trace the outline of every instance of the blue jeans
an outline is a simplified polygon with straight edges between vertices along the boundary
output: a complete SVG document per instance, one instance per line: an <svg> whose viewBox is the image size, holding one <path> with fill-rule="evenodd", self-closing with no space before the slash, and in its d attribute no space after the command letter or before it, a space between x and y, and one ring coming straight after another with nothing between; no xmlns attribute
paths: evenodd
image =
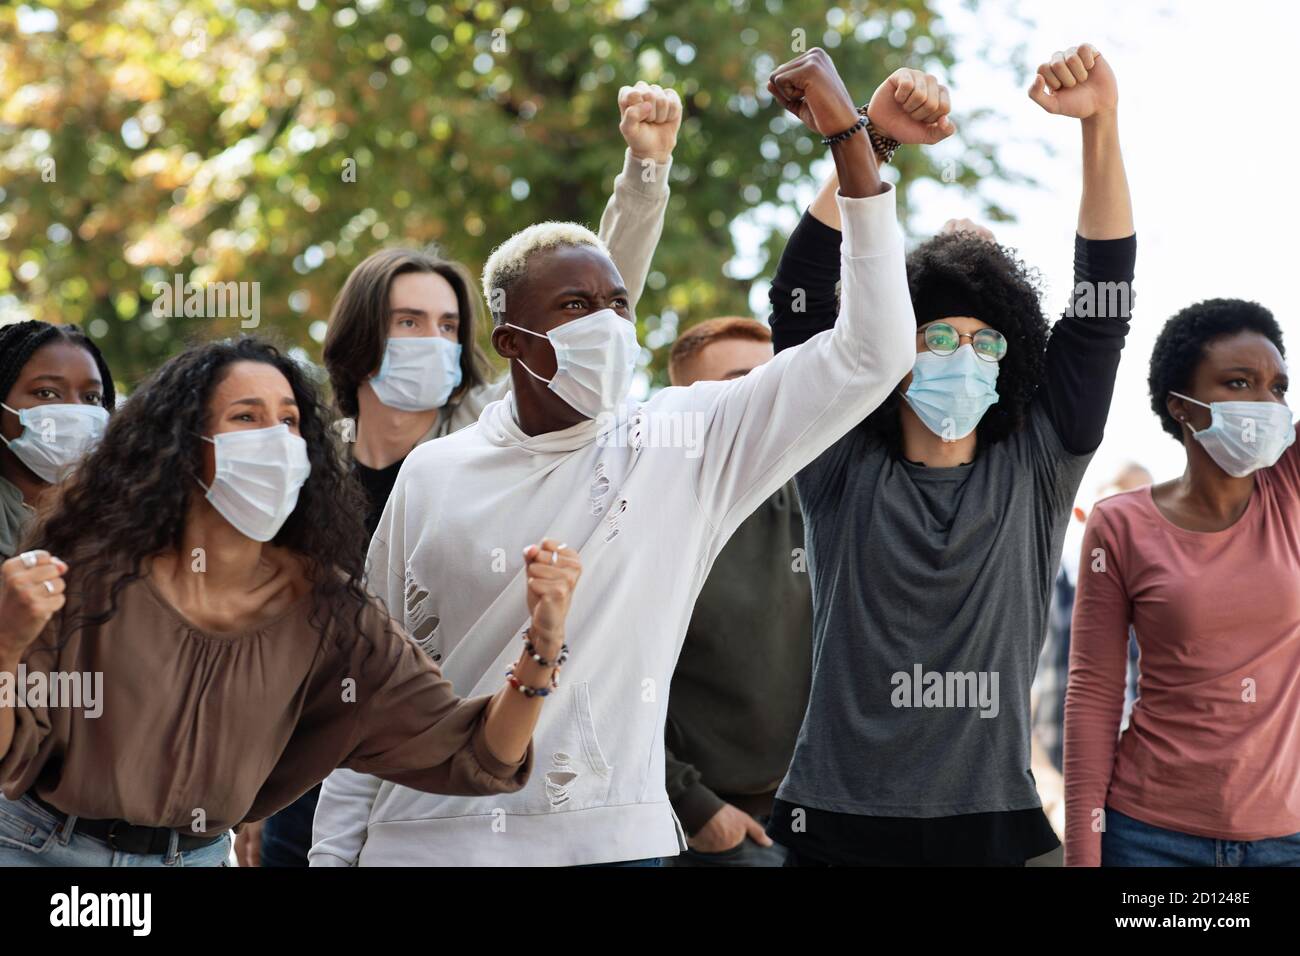
<svg viewBox="0 0 1300 956"><path fill-rule="evenodd" d="M169 851L164 854L133 854L114 850L106 843L72 830L77 818L59 819L26 795L13 802L0 795L0 867L89 867L226 866L231 849L231 837L228 831L212 845L180 853L177 846L179 835L173 837Z"/></svg>
<svg viewBox="0 0 1300 956"><path fill-rule="evenodd" d="M1232 841L1192 835L1147 824L1107 807L1105 813L1106 828L1102 835L1102 866L1128 867L1145 866L1247 867L1280 867L1300 866L1300 832L1287 836L1250 841Z"/></svg>

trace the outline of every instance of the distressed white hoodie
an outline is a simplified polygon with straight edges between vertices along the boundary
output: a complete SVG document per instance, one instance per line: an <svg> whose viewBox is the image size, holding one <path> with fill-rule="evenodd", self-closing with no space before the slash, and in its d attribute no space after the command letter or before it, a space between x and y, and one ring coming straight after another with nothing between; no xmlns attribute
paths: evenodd
<svg viewBox="0 0 1300 956"><path fill-rule="evenodd" d="M578 548L584 568L565 627L571 655L534 731L535 767L527 786L512 795L465 797L428 794L341 769L326 779L315 820L311 865L581 865L675 855L686 844L665 792L663 736L670 681L696 598L718 552L738 525L779 487L871 412L911 368L915 357L915 329L892 187L876 197L838 199L843 221L841 310L836 326L736 380L662 389L645 404L629 403L616 415L530 438L515 424L512 397L488 405L476 425L417 447L403 466L368 551L368 584L465 697L495 693L519 653L526 612L522 550L545 536Z"/></svg>

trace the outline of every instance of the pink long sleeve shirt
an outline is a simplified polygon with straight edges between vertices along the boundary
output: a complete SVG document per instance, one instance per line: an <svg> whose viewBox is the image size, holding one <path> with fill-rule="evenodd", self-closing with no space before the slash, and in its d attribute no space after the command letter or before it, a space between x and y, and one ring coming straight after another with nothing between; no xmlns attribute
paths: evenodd
<svg viewBox="0 0 1300 956"><path fill-rule="evenodd" d="M1100 865L1103 810L1107 806L1148 824L1189 834L1234 841L1250 841L1300 832L1300 444L1297 440L1273 467L1256 472L1255 489L1244 513L1232 527L1216 532L1192 532L1175 526L1157 510L1149 486L1103 500L1095 507L1086 529L1073 618L1065 715L1066 865ZM1140 653L1139 696L1128 727L1120 737L1129 624L1134 626Z"/></svg>

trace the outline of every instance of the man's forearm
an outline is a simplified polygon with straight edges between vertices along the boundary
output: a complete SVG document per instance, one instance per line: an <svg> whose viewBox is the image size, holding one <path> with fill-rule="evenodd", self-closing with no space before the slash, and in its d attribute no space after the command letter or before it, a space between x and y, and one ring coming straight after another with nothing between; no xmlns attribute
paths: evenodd
<svg viewBox="0 0 1300 956"><path fill-rule="evenodd" d="M886 187L881 179L869 138L864 130L830 147L839 181L839 195L851 198L874 196L884 192Z"/></svg>
<svg viewBox="0 0 1300 956"><path fill-rule="evenodd" d="M1117 114L1114 110L1096 114L1081 121L1083 149L1083 185L1077 231L1084 239L1118 239L1134 234L1134 227L1130 193L1120 147Z"/></svg>
<svg viewBox="0 0 1300 956"><path fill-rule="evenodd" d="M663 229L669 193L668 178L670 159L647 167L638 156L629 149L625 155L624 167L615 180L615 187L600 220L599 237L604 241L629 293L630 303L634 309L641 296L655 250Z"/></svg>
<svg viewBox="0 0 1300 956"><path fill-rule="evenodd" d="M702 775L694 766L675 757L670 749L665 746L665 782L670 801L688 836L694 836L725 803L702 782Z"/></svg>

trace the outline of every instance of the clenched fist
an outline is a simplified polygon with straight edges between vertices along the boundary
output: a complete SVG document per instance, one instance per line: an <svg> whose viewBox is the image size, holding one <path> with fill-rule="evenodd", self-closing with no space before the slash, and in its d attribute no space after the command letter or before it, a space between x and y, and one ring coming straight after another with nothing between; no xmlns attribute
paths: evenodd
<svg viewBox="0 0 1300 956"><path fill-rule="evenodd" d="M63 576L69 567L62 560L41 549L23 553L7 560L0 567L0 659L17 659L35 641L50 619L65 603L65 584Z"/></svg>
<svg viewBox="0 0 1300 956"><path fill-rule="evenodd" d="M574 589L581 573L581 562L575 550L545 538L539 545L532 545L524 550L527 585L527 604L531 619L530 628L531 639L544 657L553 657L564 642L565 623Z"/></svg>
<svg viewBox="0 0 1300 956"><path fill-rule="evenodd" d="M972 234L991 243L997 243L995 235L989 228L966 218L960 219L950 219L945 222L940 234L965 233Z"/></svg>
<svg viewBox="0 0 1300 956"><path fill-rule="evenodd" d="M1083 119L1116 110L1118 98L1117 82L1113 72L1094 46L1086 43L1054 54L1049 61L1039 65L1028 95L1049 113Z"/></svg>
<svg viewBox="0 0 1300 956"><path fill-rule="evenodd" d="M857 123L859 119L856 107L828 54L820 48L814 48L806 53L778 67L769 78L768 89L777 102L800 119L806 127L824 137L829 137L844 132Z"/></svg>
<svg viewBox="0 0 1300 956"><path fill-rule="evenodd" d="M915 69L901 68L892 73L877 89L870 100L868 111L873 126L885 135L903 144L934 145L957 131L948 116L950 109L949 91L934 76Z"/></svg>
<svg viewBox="0 0 1300 956"><path fill-rule="evenodd" d="M682 119L682 103L674 90L638 81L634 86L621 87L618 97L620 116L620 131L634 157L641 159L649 158L660 164L667 163L675 146Z"/></svg>

